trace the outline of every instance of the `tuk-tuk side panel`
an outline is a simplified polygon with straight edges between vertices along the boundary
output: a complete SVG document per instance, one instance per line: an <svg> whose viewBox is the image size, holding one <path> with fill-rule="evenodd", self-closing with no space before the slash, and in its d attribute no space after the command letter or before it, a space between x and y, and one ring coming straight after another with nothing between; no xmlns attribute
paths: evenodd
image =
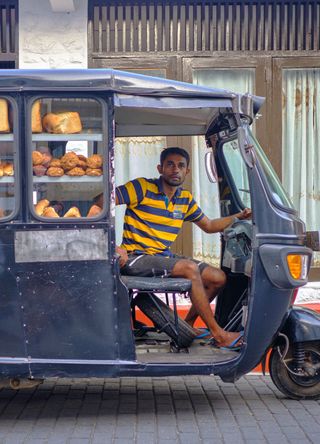
<svg viewBox="0 0 320 444"><path fill-rule="evenodd" d="M136 360L135 345L132 328L131 322L131 318L130 303L129 298L128 291L119 278L119 275L117 275L116 284L117 309L118 321L117 329L119 345L119 358L123 360Z"/></svg>
<svg viewBox="0 0 320 444"><path fill-rule="evenodd" d="M19 291L21 292L24 306L23 312L28 354L31 358L60 359L104 359L111 360L118 359L117 328L117 317L115 316L116 300L114 293L114 283L110 264L104 261L83 261L79 262L65 262L24 264L19 273Z"/></svg>
<svg viewBox="0 0 320 444"><path fill-rule="evenodd" d="M0 356L7 356L12 357L17 356L26 357L25 340L21 313L22 299L17 284L16 276L14 272L14 251L13 232L6 230L0 230Z"/></svg>

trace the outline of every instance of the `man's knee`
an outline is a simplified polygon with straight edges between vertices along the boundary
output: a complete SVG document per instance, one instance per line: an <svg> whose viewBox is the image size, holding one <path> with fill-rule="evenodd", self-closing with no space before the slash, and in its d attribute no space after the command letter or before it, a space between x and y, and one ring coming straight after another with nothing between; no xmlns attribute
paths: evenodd
<svg viewBox="0 0 320 444"><path fill-rule="evenodd" d="M201 279L201 276L198 267L196 263L190 260L184 259L177 261L172 271L172 276L176 276L183 277L190 280Z"/></svg>
<svg viewBox="0 0 320 444"><path fill-rule="evenodd" d="M206 286L210 286L212 285L217 288L221 288L225 286L227 279L226 274L220 269L209 266L204 269L204 270L202 274L202 278Z"/></svg>

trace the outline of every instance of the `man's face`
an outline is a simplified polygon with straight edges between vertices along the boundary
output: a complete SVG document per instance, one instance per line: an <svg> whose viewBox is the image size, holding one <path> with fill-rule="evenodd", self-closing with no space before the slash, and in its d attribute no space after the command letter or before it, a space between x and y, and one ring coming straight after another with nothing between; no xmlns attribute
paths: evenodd
<svg viewBox="0 0 320 444"><path fill-rule="evenodd" d="M176 187L181 185L184 181L186 176L190 170L187 166L187 162L185 158L178 154L171 154L166 157L164 161L162 166L158 164L158 170L166 184Z"/></svg>

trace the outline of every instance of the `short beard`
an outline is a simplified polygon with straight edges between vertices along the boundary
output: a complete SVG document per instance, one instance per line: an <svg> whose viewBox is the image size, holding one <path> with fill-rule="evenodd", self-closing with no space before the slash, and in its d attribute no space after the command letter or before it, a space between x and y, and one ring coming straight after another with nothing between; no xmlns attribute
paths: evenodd
<svg viewBox="0 0 320 444"><path fill-rule="evenodd" d="M174 187L176 187L182 185L184 181L182 180L181 180L178 182L172 182L166 179L162 176L163 181L168 185Z"/></svg>

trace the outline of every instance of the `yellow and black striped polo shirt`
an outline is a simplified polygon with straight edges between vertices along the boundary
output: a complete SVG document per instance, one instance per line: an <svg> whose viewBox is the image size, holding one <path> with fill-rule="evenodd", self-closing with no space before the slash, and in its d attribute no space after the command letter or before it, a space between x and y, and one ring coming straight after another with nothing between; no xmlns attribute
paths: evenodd
<svg viewBox="0 0 320 444"><path fill-rule="evenodd" d="M127 204L124 220L123 239L121 247L125 249L130 253L172 256L170 247L176 238L181 228L184 221L189 221L196 222L201 220L204 216L203 212L194 200L190 192L179 187L170 201L163 191L161 178L155 179L138 178L116 188L116 193L119 204Z"/></svg>

